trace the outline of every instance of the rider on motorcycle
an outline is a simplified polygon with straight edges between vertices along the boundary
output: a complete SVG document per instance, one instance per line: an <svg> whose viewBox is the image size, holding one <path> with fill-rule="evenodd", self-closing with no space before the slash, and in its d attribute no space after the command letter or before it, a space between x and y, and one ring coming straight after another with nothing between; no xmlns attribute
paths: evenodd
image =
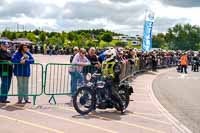
<svg viewBox="0 0 200 133"><path fill-rule="evenodd" d="M197 71L198 73L199 69L199 58L197 54L195 54L192 60L192 71Z"/></svg>
<svg viewBox="0 0 200 133"><path fill-rule="evenodd" d="M120 73L120 63L115 59L116 53L114 50L107 50L105 53L106 56L105 59L102 64L102 71L103 77L106 77L106 88L108 88L110 92L110 94L112 99L115 99L116 103L117 101L121 109L121 113L124 113L125 109L124 108L123 103L117 91L120 81L120 77L119 79Z"/></svg>

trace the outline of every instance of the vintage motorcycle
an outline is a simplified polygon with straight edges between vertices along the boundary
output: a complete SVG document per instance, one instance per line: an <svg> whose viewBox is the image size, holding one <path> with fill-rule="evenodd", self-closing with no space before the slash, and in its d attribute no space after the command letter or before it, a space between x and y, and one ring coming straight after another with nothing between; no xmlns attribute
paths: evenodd
<svg viewBox="0 0 200 133"><path fill-rule="evenodd" d="M114 86L118 88L116 88L119 96L120 96L121 100L119 100L116 96L111 94L108 87L106 84L110 81L109 77L104 77L102 78L101 74L95 73L93 74L89 73L85 76L85 80L82 84L78 89L74 97L73 98L73 105L76 111L82 115L85 115L95 110L96 110L96 108L100 109L115 108L119 111L122 111L122 105L124 110L128 107L130 99L130 96L133 92L133 88L125 81L119 84ZM120 102L121 101L122 101L122 103Z"/></svg>
<svg viewBox="0 0 200 133"><path fill-rule="evenodd" d="M198 69L199 65L199 61L193 60L192 65L192 71L197 72L199 71L199 67Z"/></svg>

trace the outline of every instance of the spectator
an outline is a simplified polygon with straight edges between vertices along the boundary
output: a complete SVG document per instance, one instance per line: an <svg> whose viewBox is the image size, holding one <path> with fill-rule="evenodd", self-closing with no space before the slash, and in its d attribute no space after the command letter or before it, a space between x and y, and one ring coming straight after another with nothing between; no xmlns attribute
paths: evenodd
<svg viewBox="0 0 200 133"><path fill-rule="evenodd" d="M187 53L183 53L181 57L181 73L183 73L183 68L184 70L184 71L187 75L187 70L188 58L186 54Z"/></svg>
<svg viewBox="0 0 200 133"><path fill-rule="evenodd" d="M51 44L49 47L49 55L51 56L53 53L53 46Z"/></svg>
<svg viewBox="0 0 200 133"><path fill-rule="evenodd" d="M120 63L126 64L127 62L126 58L124 56L125 53L123 51L119 51L116 58Z"/></svg>
<svg viewBox="0 0 200 133"><path fill-rule="evenodd" d="M100 53L98 59L101 64L105 59L106 55L105 56L105 51L102 51L102 53Z"/></svg>
<svg viewBox="0 0 200 133"><path fill-rule="evenodd" d="M100 67L100 63L96 54L96 49L93 47L92 46L89 50L88 55L86 56L91 63L91 65L92 65L98 68Z"/></svg>
<svg viewBox="0 0 200 133"><path fill-rule="evenodd" d="M156 70L157 68L157 56L155 52L153 52L151 56L152 70L153 71L158 71Z"/></svg>
<svg viewBox="0 0 200 133"><path fill-rule="evenodd" d="M83 74L87 74L89 71L89 73L93 73L98 71L99 73L100 69L98 69L102 66L101 65L96 54L96 49L93 47L92 46L89 50L88 54L86 56L87 58L91 63L92 64L83 68Z"/></svg>
<svg viewBox="0 0 200 133"><path fill-rule="evenodd" d="M38 46L36 44L35 49L35 54L38 54Z"/></svg>
<svg viewBox="0 0 200 133"><path fill-rule="evenodd" d="M34 60L31 53L29 52L28 45L24 44L21 44L18 50L13 56L12 58L12 62L16 63L20 63L14 66L14 74L17 78L18 94L18 104L21 104L24 98L25 102L26 103L30 103L29 101L28 94L29 78L31 73L30 70L30 64L33 64L34 62Z"/></svg>
<svg viewBox="0 0 200 133"><path fill-rule="evenodd" d="M74 56L79 52L79 48L78 47L74 47L73 50L74 53L73 54L70 58L70 63L72 63Z"/></svg>
<svg viewBox="0 0 200 133"><path fill-rule="evenodd" d="M126 58L128 59L131 64L134 64L135 62L136 56L136 52L134 50L130 49Z"/></svg>
<svg viewBox="0 0 200 133"><path fill-rule="evenodd" d="M0 71L1 85L0 92L1 90L0 94L1 92L0 101L2 103L9 103L9 101L7 101L7 95L9 91L12 77L12 65L6 64L9 63L11 61L11 57L12 57L11 53L8 52L8 46L7 42L2 42L4 41L0 42L0 63L7 63L5 64L0 64Z"/></svg>
<svg viewBox="0 0 200 133"><path fill-rule="evenodd" d="M84 66L86 66L90 64L90 62L85 55L86 55L86 50L82 48L81 48L79 52L80 53L77 53L74 57L72 61L72 64L79 65L77 66L72 66L71 70L70 68L71 80L71 92L72 98L75 94L77 89L77 85L79 81L80 83L83 79L82 75L81 74L82 71ZM72 104L72 99L71 102Z"/></svg>

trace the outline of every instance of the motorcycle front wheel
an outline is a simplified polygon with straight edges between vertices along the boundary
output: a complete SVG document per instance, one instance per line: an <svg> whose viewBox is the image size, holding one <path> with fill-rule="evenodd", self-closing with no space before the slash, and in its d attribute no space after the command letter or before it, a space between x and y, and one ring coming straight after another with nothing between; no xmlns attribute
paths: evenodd
<svg viewBox="0 0 200 133"><path fill-rule="evenodd" d="M95 100L96 102L94 93L90 88L86 87L82 87L78 89L74 97L73 98L73 104L74 108L78 113L82 115L86 115L92 111L95 107L95 103L96 105Z"/></svg>

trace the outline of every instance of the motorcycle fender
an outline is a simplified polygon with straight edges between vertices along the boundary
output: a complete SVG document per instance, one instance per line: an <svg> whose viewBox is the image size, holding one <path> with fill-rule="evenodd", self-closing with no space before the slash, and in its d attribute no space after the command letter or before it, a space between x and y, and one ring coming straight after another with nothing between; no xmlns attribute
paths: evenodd
<svg viewBox="0 0 200 133"><path fill-rule="evenodd" d="M133 87L130 86L129 89L129 94L130 96L133 92L134 94Z"/></svg>

